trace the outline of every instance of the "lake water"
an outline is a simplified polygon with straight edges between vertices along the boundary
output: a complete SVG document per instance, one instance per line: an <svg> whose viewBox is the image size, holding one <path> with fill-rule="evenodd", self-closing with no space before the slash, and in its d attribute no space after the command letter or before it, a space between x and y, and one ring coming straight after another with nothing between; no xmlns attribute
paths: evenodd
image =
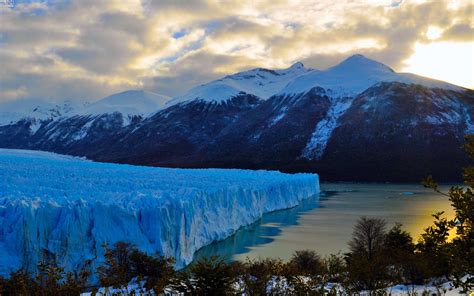
<svg viewBox="0 0 474 296"><path fill-rule="evenodd" d="M433 221L432 214L438 211L445 211L446 217L450 218L454 215L447 197L434 192L418 184L376 184L322 183L321 188L321 196L309 198L296 207L266 214L257 222L241 229L234 235L222 241L216 242L203 248L196 254L195 259L204 256L218 255L230 260L245 260L246 258L277 257L285 260L290 259L295 250L309 249L314 250L322 255L347 251L347 243L350 239L355 222L362 216L384 218L387 222L387 228L391 227L397 222L402 223L404 229L411 233L416 240L426 227ZM446 192L450 186L441 186L442 190Z"/></svg>

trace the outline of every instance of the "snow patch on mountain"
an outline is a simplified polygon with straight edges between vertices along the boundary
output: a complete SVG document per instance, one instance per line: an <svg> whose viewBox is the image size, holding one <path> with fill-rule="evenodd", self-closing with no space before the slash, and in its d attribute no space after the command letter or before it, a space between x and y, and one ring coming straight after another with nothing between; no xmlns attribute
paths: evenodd
<svg viewBox="0 0 474 296"><path fill-rule="evenodd" d="M267 212L295 206L303 199L319 194L319 183L317 174L285 174L274 171L260 171L225 169L176 169L100 163L67 156L44 152L21 150L0 149L0 274L5 275L24 266L33 270L45 250L68 270L77 269L85 260L92 259L95 265L103 259L103 243L113 244L118 241L128 241L136 245L143 251L176 257L178 267L190 262L195 251L204 246L232 235L236 230L255 221Z"/></svg>
<svg viewBox="0 0 474 296"><path fill-rule="evenodd" d="M433 115L428 115L425 119L426 122L435 125L440 125L448 123L457 123L462 119L461 115L455 112L439 112L441 113L431 114Z"/></svg>
<svg viewBox="0 0 474 296"><path fill-rule="evenodd" d="M436 125L451 124L458 124L468 120L470 118L469 111L466 105L460 101L455 97L451 95L438 95L431 90L433 94L431 102L436 106L429 112L424 121L430 124Z"/></svg>
<svg viewBox="0 0 474 296"><path fill-rule="evenodd" d="M93 121L91 121L93 120L89 121L81 127L81 129L72 136L72 138L75 142L76 141L80 140L86 137L90 128L91 128Z"/></svg>
<svg viewBox="0 0 474 296"><path fill-rule="evenodd" d="M333 131L337 126L337 122L340 117L344 114L351 105L353 101L353 98L349 97L337 99L332 99L331 105L329 109L325 118L318 122L313 132L309 141L303 150L300 157L312 160L321 158L327 145L327 143Z"/></svg>
<svg viewBox="0 0 474 296"><path fill-rule="evenodd" d="M286 114L285 113L281 113L279 114L273 118L272 119L269 124L268 127L272 127L273 126L277 123L282 119L284 118Z"/></svg>
<svg viewBox="0 0 474 296"><path fill-rule="evenodd" d="M466 108L464 108L465 116L465 126L466 126L465 130L465 134L474 134L474 123L468 109Z"/></svg>
<svg viewBox="0 0 474 296"><path fill-rule="evenodd" d="M30 123L30 126L29 126L31 134L33 135L34 134L38 131L42 124L40 120L36 119L32 119Z"/></svg>

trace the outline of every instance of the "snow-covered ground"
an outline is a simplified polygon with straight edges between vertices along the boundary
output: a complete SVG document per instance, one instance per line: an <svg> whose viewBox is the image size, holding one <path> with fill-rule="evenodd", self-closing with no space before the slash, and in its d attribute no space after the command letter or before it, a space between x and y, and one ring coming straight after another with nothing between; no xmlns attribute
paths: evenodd
<svg viewBox="0 0 474 296"><path fill-rule="evenodd" d="M231 235L240 227L252 223L261 217L263 213L294 206L301 200L319 194L319 183L317 174L299 174L291 175L273 171L228 170L220 169L175 169L99 163L73 157L44 152L20 150L0 149L0 274L5 275L25 264L32 268L36 265L42 253L54 254L58 262L68 270L74 269L86 259L100 259L103 254L102 243L112 244L118 241L128 241L138 246L141 250L153 253L157 252L176 258L179 266L191 261L195 251L203 246Z"/></svg>
<svg viewBox="0 0 474 296"><path fill-rule="evenodd" d="M431 282L424 285L396 285L375 291L361 291L357 294L361 296L380 295L403 296L412 295L442 295L446 296L465 295L467 293L462 293L462 289L454 286L452 281L445 281L435 284ZM125 287L120 288L104 287L99 288L96 295L104 296L119 295L148 295L147 292L150 293L144 286L144 282L136 282L134 279L130 284ZM340 284L336 283L330 283L325 286L326 292L336 291L337 295L345 296L346 295L351 295L344 291ZM271 289L277 287L289 290L288 285L284 279L281 281L272 281L269 285L269 294ZM165 288L165 295L170 296L180 296L184 294L176 292L169 288ZM238 290L243 290L238 282L233 285ZM80 295L83 296L91 296L92 292L85 292ZM247 293L242 293L241 296L247 296ZM462 280L467 280L468 276L465 276ZM466 295L472 296L471 293Z"/></svg>
<svg viewBox="0 0 474 296"><path fill-rule="evenodd" d="M389 295L397 296L408 295L443 295L447 296L456 295L466 295L465 293L461 293L462 289L454 287L452 282L449 281L436 286L431 284L427 285L413 285L415 286L407 285L399 285L393 286L387 289L386 290ZM369 293L367 292L361 295L369 295Z"/></svg>

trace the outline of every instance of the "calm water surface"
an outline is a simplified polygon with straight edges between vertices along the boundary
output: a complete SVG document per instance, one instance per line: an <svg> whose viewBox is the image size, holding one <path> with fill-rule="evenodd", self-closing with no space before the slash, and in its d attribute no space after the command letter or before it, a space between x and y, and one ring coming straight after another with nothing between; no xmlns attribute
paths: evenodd
<svg viewBox="0 0 474 296"><path fill-rule="evenodd" d="M402 223L405 230L409 231L416 240L422 232L424 228L430 225L433 220L431 214L438 211L444 211L449 219L453 214L448 198L416 184L345 184L323 183L321 187L322 192L320 196L307 199L298 206L290 209L265 214L262 219L251 225L241 229L233 236L205 247L196 254L196 258L213 255L219 255L229 260L243 260L247 258L270 257L278 257L286 260L290 258L295 250L312 249L323 255L347 251L347 243L352 233L353 226L359 217L363 216L384 218L389 228L397 222ZM448 190L450 186L441 186L444 192Z"/></svg>

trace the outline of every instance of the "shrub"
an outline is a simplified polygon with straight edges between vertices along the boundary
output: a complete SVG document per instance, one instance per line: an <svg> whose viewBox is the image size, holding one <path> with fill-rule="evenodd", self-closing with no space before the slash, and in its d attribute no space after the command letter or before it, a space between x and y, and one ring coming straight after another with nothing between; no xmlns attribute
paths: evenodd
<svg viewBox="0 0 474 296"><path fill-rule="evenodd" d="M208 257L193 263L185 270L178 273L172 286L177 291L185 294L186 295L230 295L234 293L235 274L232 267L224 262L224 260L218 257Z"/></svg>
<svg viewBox="0 0 474 296"><path fill-rule="evenodd" d="M315 252L311 250L303 250L301 251L296 251L290 260L289 264L293 265L295 269L300 275L313 276L322 274L324 271L323 266L323 262L320 256Z"/></svg>
<svg viewBox="0 0 474 296"><path fill-rule="evenodd" d="M29 273L22 269L11 273L9 278L0 280L0 295L34 295L39 292L39 288L35 281L34 281Z"/></svg>
<svg viewBox="0 0 474 296"><path fill-rule="evenodd" d="M422 284L425 276L425 267L422 263L420 256L414 252L415 250L415 245L410 234L402 229L402 225L398 223L392 227L386 235L384 240L383 251L386 257L387 263L389 266L389 270L390 276L393 282L398 283Z"/></svg>
<svg viewBox="0 0 474 296"><path fill-rule="evenodd" d="M126 287L134 276L132 267L131 256L132 253L136 248L129 243L123 242L116 242L111 249L106 245L104 245L105 251L104 255L105 261L97 268L97 272L101 285L105 287L121 288Z"/></svg>
<svg viewBox="0 0 474 296"><path fill-rule="evenodd" d="M175 271L173 267L174 259L165 257L159 255L151 256L136 249L133 249L130 255L131 269L132 275L138 277L138 279L144 281L144 288L148 291L152 290L155 295L163 292L165 288L171 283L172 279L175 275Z"/></svg>
<svg viewBox="0 0 474 296"><path fill-rule="evenodd" d="M435 267L437 272L431 274L436 276L443 275L452 277L456 287L460 287L466 292L474 289L474 246L474 167L470 166L463 169L463 176L466 187L458 186L451 187L448 193L441 192L437 184L430 175L423 183L427 187L431 188L435 191L448 197L455 212L455 218L450 220L441 217L442 213L436 213L434 225L427 228L420 241L416 247L424 258L426 263ZM464 147L470 158L474 160L474 135L466 135ZM448 240L448 234L451 229L455 229L456 235L450 243ZM462 279L467 276L466 280Z"/></svg>
<svg viewBox="0 0 474 296"><path fill-rule="evenodd" d="M257 295L278 294L281 290L285 266L281 260L277 259L266 259L251 260L247 259L241 266L241 272L239 276L241 283L241 292L247 295Z"/></svg>

